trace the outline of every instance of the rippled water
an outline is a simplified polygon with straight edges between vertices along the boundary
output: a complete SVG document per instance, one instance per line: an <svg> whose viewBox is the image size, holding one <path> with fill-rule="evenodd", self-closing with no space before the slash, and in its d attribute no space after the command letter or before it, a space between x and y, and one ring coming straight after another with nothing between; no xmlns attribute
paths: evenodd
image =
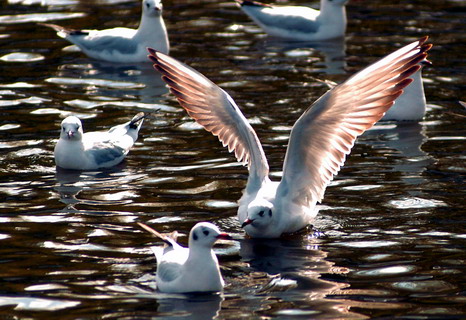
<svg viewBox="0 0 466 320"><path fill-rule="evenodd" d="M465 31L466 1L393 1L381 4L370 1L352 1L348 6L349 27L345 41L317 46L268 39L232 2L176 0L164 1L164 14L172 46L172 55L192 65L229 91L250 120L263 143L275 177L279 176L290 127L308 105L328 89L317 78L340 82L375 59L424 35L430 35L432 65L424 70L426 97L430 104L426 119L420 123L381 123L360 138L341 172L328 188L314 227L321 232L316 238L312 231L278 240L244 240L233 243L225 241L216 246L227 286L223 295L170 295L153 292L155 260L148 247L158 241L137 228L136 221L146 222L162 232L176 230L185 235L197 221L210 220L237 237L243 234L236 220L236 203L246 182L247 173L213 136L194 125L169 94L150 64L134 66L114 65L91 60L36 22L52 22L74 28L93 27L137 26L140 12L139 1L10 0L0 5L0 162L0 319L19 319L277 319L461 319L466 317L465 274L465 166L466 112L456 101L466 100ZM103 129L128 119L139 111L151 113L133 150L124 163L110 170L80 173L55 170L53 150L61 120L70 113L82 117L85 130Z"/></svg>

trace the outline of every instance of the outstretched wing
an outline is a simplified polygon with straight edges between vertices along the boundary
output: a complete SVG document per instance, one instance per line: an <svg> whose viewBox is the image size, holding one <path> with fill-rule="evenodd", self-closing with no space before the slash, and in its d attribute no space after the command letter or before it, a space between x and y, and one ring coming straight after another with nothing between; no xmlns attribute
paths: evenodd
<svg viewBox="0 0 466 320"><path fill-rule="evenodd" d="M327 185L339 171L354 144L356 137L374 125L394 103L395 99L403 93L402 89L408 85L412 80L407 78L420 68L419 63L424 60L431 45L424 44L426 37L396 51L352 76L348 80L329 91L316 101L298 120L292 129L283 169L283 177L277 192L277 197L292 197L292 202L304 205L308 205L322 200Z"/></svg>
<svg viewBox="0 0 466 320"><path fill-rule="evenodd" d="M218 138L231 153L233 150L238 161L248 165L251 177L260 181L268 175L269 167L263 149L255 132L233 100L227 93L197 71L174 59L153 49L149 49L149 57L154 63L154 67L162 74L162 78L167 84L181 105L193 119Z"/></svg>

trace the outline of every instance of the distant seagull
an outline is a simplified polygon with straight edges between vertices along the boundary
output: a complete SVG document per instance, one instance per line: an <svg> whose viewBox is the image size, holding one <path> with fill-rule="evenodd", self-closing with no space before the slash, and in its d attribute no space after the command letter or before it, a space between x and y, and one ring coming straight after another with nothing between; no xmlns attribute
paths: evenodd
<svg viewBox="0 0 466 320"><path fill-rule="evenodd" d="M147 61L147 47L153 47L160 51L168 54L169 50L169 42L166 27L162 15L162 4L160 0L142 0L142 14L140 24L138 29L133 29L120 27L102 30L69 30L54 24L41 24L52 28L57 31L58 36L68 40L76 45L86 54L90 57L95 59L121 63L135 63Z"/></svg>
<svg viewBox="0 0 466 320"><path fill-rule="evenodd" d="M283 174L280 182L273 182L268 178L269 168L263 149L255 132L233 100L227 93L197 71L166 55L151 49L149 57L182 106L193 119L218 138L229 151L234 151L238 161L248 165L249 176L245 190L239 202L238 217L240 222L249 236L260 238L276 238L285 233L293 233L307 226L317 214L316 203L322 200L326 187L343 164L357 137L375 124L394 103L395 99L403 93L402 89L412 82L408 77L420 69L419 64L426 59L430 44L424 44L428 37L425 37L398 50L352 76L346 81L330 90L321 97L297 120L292 129L283 167Z"/></svg>
<svg viewBox="0 0 466 320"><path fill-rule="evenodd" d="M156 257L157 262L156 285L158 290L162 292L171 293L210 292L215 292L222 291L224 286L224 282L220 272L218 260L212 249L215 242L219 239L232 239L229 235L221 232L215 225L207 222L202 222L196 224L191 230L189 236L189 248L181 247L173 237L163 235L144 224L138 223L141 227L162 239L168 245L164 247L150 247Z"/></svg>
<svg viewBox="0 0 466 320"><path fill-rule="evenodd" d="M386 121L420 121L425 116L426 110L426 101L422 79L422 70L419 70L411 76L413 82L404 89L404 93L398 98L397 98L393 107L389 109L381 120Z"/></svg>
<svg viewBox="0 0 466 320"><path fill-rule="evenodd" d="M67 117L62 121L60 137L55 147L54 152L55 162L57 166L65 169L84 170L93 170L101 168L110 167L118 164L123 160L137 139L139 131L142 125L145 115L140 111L130 122L112 127L108 132L93 132L83 133L82 124L79 118L72 116Z"/></svg>
<svg viewBox="0 0 466 320"><path fill-rule="evenodd" d="M304 6L275 6L248 0L235 0L240 8L267 33L272 36L304 41L319 41L340 38L344 37L347 23L345 4L350 0L321 0L320 5L320 11Z"/></svg>

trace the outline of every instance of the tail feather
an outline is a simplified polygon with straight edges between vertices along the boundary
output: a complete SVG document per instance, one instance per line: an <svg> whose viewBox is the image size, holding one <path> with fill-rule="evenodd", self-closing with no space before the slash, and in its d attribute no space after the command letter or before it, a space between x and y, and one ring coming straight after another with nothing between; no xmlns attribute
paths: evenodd
<svg viewBox="0 0 466 320"><path fill-rule="evenodd" d="M45 23L37 23L40 25L51 28L56 31L58 35L62 37L66 37L68 35L87 35L90 33L84 30L67 29L61 26L55 24Z"/></svg>
<svg viewBox="0 0 466 320"><path fill-rule="evenodd" d="M173 245L177 243L176 242L178 234L176 231L171 233L168 235L166 235L162 234L150 227L145 224L138 222L137 224L145 230L159 238L163 241L169 246L175 246Z"/></svg>
<svg viewBox="0 0 466 320"><path fill-rule="evenodd" d="M271 5L262 3L257 1L247 0L234 0L241 6L250 6L267 7L272 7Z"/></svg>

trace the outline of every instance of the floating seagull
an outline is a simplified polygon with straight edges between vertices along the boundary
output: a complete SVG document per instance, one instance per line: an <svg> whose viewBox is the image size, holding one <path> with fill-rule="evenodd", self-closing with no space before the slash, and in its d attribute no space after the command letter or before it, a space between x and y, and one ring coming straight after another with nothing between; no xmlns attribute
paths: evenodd
<svg viewBox="0 0 466 320"><path fill-rule="evenodd" d="M55 147L54 152L55 162L57 166L65 169L84 170L93 170L116 165L123 160L137 139L139 131L142 125L145 115L141 111L130 121L124 124L119 125L112 127L108 132L93 132L83 133L82 124L79 118L72 116L67 117L62 121L60 137Z"/></svg>
<svg viewBox="0 0 466 320"><path fill-rule="evenodd" d="M422 79L422 70L419 70L411 76L413 82L405 88L403 93L395 102L394 106L388 110L381 120L386 121L390 120L393 121L418 121L422 119L426 112L426 101Z"/></svg>
<svg viewBox="0 0 466 320"><path fill-rule="evenodd" d="M293 233L307 226L317 214L316 203L322 200L326 187L343 164L357 137L375 124L393 104L396 98L402 94L404 88L413 81L407 78L420 69L419 64L424 61L431 46L425 43L427 36L419 40L400 49L360 71L341 84L330 90L321 97L297 120L292 129L283 167L283 174L280 182L273 182L268 178L269 168L263 149L255 132L233 100L226 92L195 70L168 56L151 49L149 57L182 106L193 119L218 138L229 151L234 151L237 160L248 165L249 176L245 190L239 202L238 217L248 236L262 238L278 238L284 233Z"/></svg>
<svg viewBox="0 0 466 320"><path fill-rule="evenodd" d="M163 235L144 224L138 223L141 227L162 239L168 245L164 247L150 247L155 255L157 260L156 286L159 291L169 293L210 292L215 292L222 291L224 286L224 282L220 272L218 260L212 248L215 242L219 239L231 240L231 237L225 233L221 233L219 229L211 223L205 222L201 222L196 224L191 230L189 236L189 248L181 247L173 237Z"/></svg>
<svg viewBox="0 0 466 320"><path fill-rule="evenodd" d="M340 38L344 37L347 23L345 5L350 0L321 0L320 7L320 11L309 7L299 6L274 6L254 1L246 0L235 0L240 8L267 33L272 36L297 40L308 41L319 41Z"/></svg>
<svg viewBox="0 0 466 320"><path fill-rule="evenodd" d="M147 61L147 47L153 47L162 52L168 53L169 49L169 42L166 27L162 15L162 4L160 0L142 0L142 14L140 24L138 29L133 29L120 27L116 28L101 30L69 30L57 25L41 23L41 24L52 28L57 31L58 36L66 39L76 45L86 54L92 58L108 61L122 63L134 63Z"/></svg>

